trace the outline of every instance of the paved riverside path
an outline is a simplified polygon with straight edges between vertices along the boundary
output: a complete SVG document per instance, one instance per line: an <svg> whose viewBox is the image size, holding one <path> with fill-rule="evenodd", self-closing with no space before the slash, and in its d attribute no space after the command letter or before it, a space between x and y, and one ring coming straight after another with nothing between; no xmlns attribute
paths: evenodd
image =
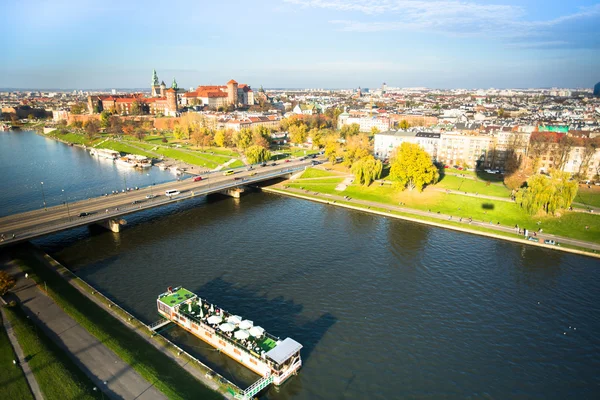
<svg viewBox="0 0 600 400"><path fill-rule="evenodd" d="M75 321L58 306L54 301L37 288L33 280L25 278L24 274L14 263L0 260L0 267L16 278L16 285L11 291L23 308L33 321L44 329L54 341L70 355L76 363L92 380L100 389L110 397L116 399L135 400L153 400L166 399L166 397L108 348Z"/></svg>
<svg viewBox="0 0 600 400"><path fill-rule="evenodd" d="M0 298L0 312L2 316L4 327L1 329L6 329L7 335L16 354L20 367L23 371L31 391L36 400L44 400L43 396L36 379L28 363L15 335L11 324L2 308L3 302Z"/></svg>
<svg viewBox="0 0 600 400"><path fill-rule="evenodd" d="M283 184L275 187L291 192L303 195L315 196L319 198L334 201L341 201L362 206L373 207L391 211L396 211L414 215L425 216L431 218L438 219L442 222L447 220L464 224L467 229L470 225L482 227L501 232L516 234L515 228L501 225L494 224L484 221L471 220L470 224L468 218L452 217L446 214L440 214L411 208L396 206L388 204L350 198L350 200L338 195L325 194L301 189L287 187ZM600 251L600 245L596 243L573 239L545 233L538 233L537 236L542 244L545 239L551 239L556 241L556 242ZM536 227L534 226L530 233L534 232Z"/></svg>

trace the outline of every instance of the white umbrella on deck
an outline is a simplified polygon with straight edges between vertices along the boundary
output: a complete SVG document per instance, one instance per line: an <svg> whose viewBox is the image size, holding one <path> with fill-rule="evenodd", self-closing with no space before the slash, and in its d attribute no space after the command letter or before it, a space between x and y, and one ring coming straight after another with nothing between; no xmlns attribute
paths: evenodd
<svg viewBox="0 0 600 400"><path fill-rule="evenodd" d="M241 316L233 315L227 318L227 322L232 323L230 324L238 325L242 320Z"/></svg>
<svg viewBox="0 0 600 400"><path fill-rule="evenodd" d="M202 308L200 308L200 312L199 314L200 318L203 318L204 317L204 313Z"/></svg>
<svg viewBox="0 0 600 400"><path fill-rule="evenodd" d="M207 320L208 323L211 324L217 324L222 322L222 317L217 315L211 315Z"/></svg>
<svg viewBox="0 0 600 400"><path fill-rule="evenodd" d="M249 331L250 335L254 336L255 337L260 337L264 334L264 330L262 327L258 326L253 326Z"/></svg>
<svg viewBox="0 0 600 400"><path fill-rule="evenodd" d="M229 323L224 323L220 325L219 328L221 330L224 332L230 332L234 330L235 328L235 326Z"/></svg>
<svg viewBox="0 0 600 400"><path fill-rule="evenodd" d="M253 327L253 321L248 320L244 320L239 324L239 328L242 329L248 329L252 327Z"/></svg>
<svg viewBox="0 0 600 400"><path fill-rule="evenodd" d="M210 310L211 311L209 312L214 313L214 307L211 303Z"/></svg>
<svg viewBox="0 0 600 400"><path fill-rule="evenodd" d="M234 333L235 338L241 340L246 339L250 336L249 335L248 331L244 330L239 330L235 332Z"/></svg>

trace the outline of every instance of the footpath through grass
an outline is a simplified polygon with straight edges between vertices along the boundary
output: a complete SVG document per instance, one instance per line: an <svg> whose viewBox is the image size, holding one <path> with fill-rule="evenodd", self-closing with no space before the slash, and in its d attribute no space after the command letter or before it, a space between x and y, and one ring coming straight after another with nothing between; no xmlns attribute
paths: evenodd
<svg viewBox="0 0 600 400"><path fill-rule="evenodd" d="M402 202L403 206L424 211L438 212L456 217L471 218L478 221L491 222L495 224L499 223L504 226L514 227L515 225L532 230L543 228L543 232L579 240L600 243L600 215L565 211L561 217L546 216L542 217L536 217L528 215L515 203L503 201L491 200L456 194L448 194L433 190L438 185L433 186L421 193L414 191L401 191L391 185L385 185L381 186L375 183L367 187L355 184L349 185L345 191L335 191L336 182L326 182L319 180L298 179L285 184L292 188L302 188L309 191L342 196L384 204L397 205Z"/></svg>
<svg viewBox="0 0 600 400"><path fill-rule="evenodd" d="M16 336L31 369L45 398L49 400L82 399L102 399L102 393L93 390L95 384L77 366L58 345L45 335L44 331L34 325L27 317L23 310L17 306L5 308L6 314L13 327ZM5 399L20 399L29 397L1 397ZM4 369L1 376L4 377Z"/></svg>
<svg viewBox="0 0 600 400"><path fill-rule="evenodd" d="M13 364L13 360L17 359L5 329L1 314L0 315L0 363L1 367L0 380L0 399L7 399L14 400L21 399L25 400L34 399L24 374L20 366Z"/></svg>
<svg viewBox="0 0 600 400"><path fill-rule="evenodd" d="M170 399L183 399L200 398L209 400L223 398L217 393L203 385L173 360L146 341L131 329L119 321L73 287L56 273L44 265L31 254L23 249L16 254L19 265L23 271L28 273L38 284L46 282L49 296L76 321L131 366L143 377L150 382Z"/></svg>

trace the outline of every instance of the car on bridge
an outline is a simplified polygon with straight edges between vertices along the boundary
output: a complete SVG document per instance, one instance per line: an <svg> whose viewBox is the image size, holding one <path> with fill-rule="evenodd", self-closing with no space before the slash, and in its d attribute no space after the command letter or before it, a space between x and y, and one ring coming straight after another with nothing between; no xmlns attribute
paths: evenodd
<svg viewBox="0 0 600 400"><path fill-rule="evenodd" d="M147 194L149 195L146 195L146 199L151 199L159 196L157 195L151 194Z"/></svg>
<svg viewBox="0 0 600 400"><path fill-rule="evenodd" d="M264 161L263 163L259 165L262 167L266 167L267 165L266 161L265 163Z"/></svg>
<svg viewBox="0 0 600 400"><path fill-rule="evenodd" d="M143 200L135 200L130 204L138 204L143 202Z"/></svg>
<svg viewBox="0 0 600 400"><path fill-rule="evenodd" d="M91 215L91 213L89 212L81 212L79 215L79 217L85 217Z"/></svg>
<svg viewBox="0 0 600 400"><path fill-rule="evenodd" d="M258 173L255 172L252 172L248 175L250 176L254 176Z"/></svg>
<svg viewBox="0 0 600 400"><path fill-rule="evenodd" d="M278 163L274 162L269 165L273 166L276 166L277 164Z"/></svg>
<svg viewBox="0 0 600 400"><path fill-rule="evenodd" d="M227 176L232 175L236 172L232 170L229 170L225 172L224 173L223 175Z"/></svg>
<svg viewBox="0 0 600 400"><path fill-rule="evenodd" d="M195 182L200 181L203 179L201 176L197 176L193 178L194 183Z"/></svg>

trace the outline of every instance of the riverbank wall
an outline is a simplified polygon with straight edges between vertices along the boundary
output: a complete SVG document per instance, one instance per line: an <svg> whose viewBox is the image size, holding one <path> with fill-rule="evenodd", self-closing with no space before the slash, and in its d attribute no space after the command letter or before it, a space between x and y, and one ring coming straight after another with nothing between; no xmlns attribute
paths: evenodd
<svg viewBox="0 0 600 400"><path fill-rule="evenodd" d="M342 202L312 197L290 192L285 190L267 187L262 187L261 190L265 192L303 199L315 202L368 213L391 218L400 219L408 221L451 230L502 240L533 246L542 247L547 249L566 252L600 259L600 254L588 252L576 249L569 248L538 243L518 238L501 235L488 232L480 231L452 225L447 225L442 223L420 219L373 209L344 203ZM385 208L385 204L382 204L381 208Z"/></svg>
<svg viewBox="0 0 600 400"><path fill-rule="evenodd" d="M151 331L147 325L99 291L45 252L33 244L28 244L36 257L42 260L77 290L137 334L140 340L145 340L158 350L172 359L179 365L207 387L222 395L227 399L234 400L234 392L243 393L242 389L218 373L159 333Z"/></svg>

